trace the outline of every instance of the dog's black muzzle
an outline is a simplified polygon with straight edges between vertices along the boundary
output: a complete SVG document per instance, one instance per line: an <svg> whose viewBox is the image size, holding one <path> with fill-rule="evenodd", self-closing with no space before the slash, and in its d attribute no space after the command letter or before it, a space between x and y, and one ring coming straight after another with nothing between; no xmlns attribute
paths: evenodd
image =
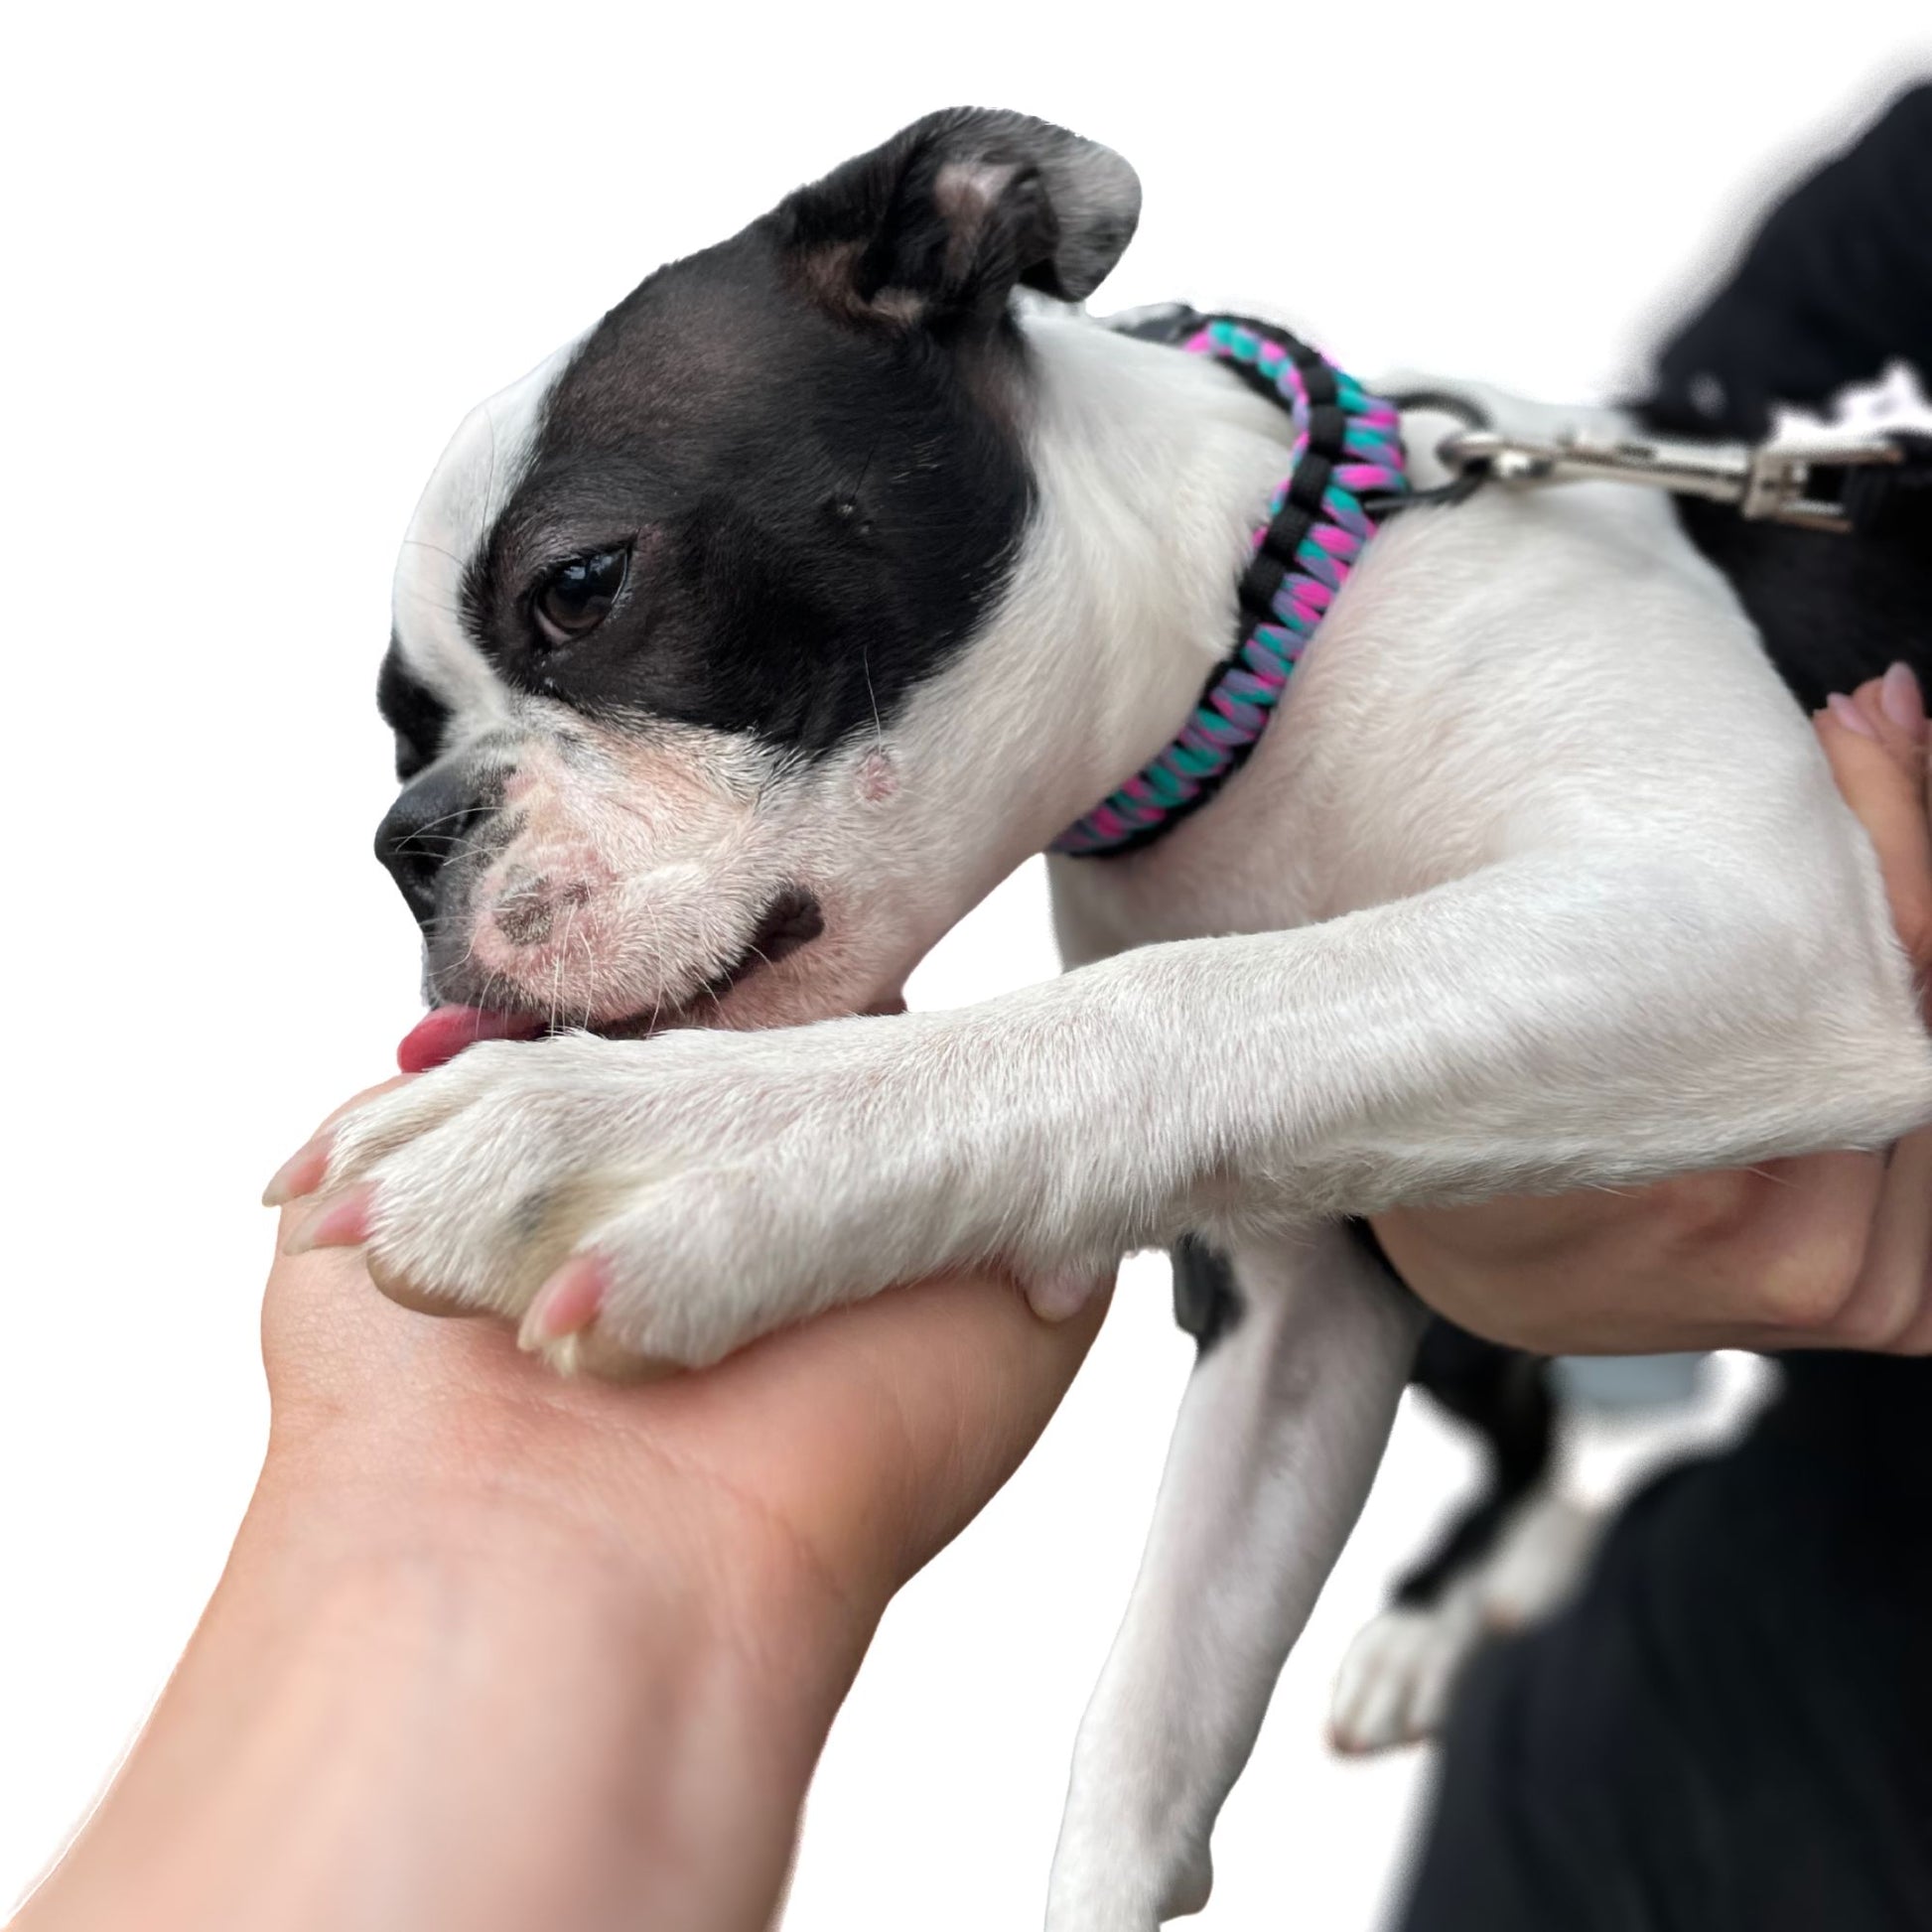
<svg viewBox="0 0 1932 1932"><path fill-rule="evenodd" d="M446 864L471 843L471 835L490 806L473 773L454 765L431 767L407 783L375 831L374 854L395 881L418 923L427 931L436 912L438 880Z"/></svg>

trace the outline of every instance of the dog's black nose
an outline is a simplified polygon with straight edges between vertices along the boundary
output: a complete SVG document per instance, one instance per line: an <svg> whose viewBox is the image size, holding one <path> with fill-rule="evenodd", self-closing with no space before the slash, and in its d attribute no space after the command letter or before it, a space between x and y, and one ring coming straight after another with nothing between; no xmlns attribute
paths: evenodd
<svg viewBox="0 0 1932 1932"><path fill-rule="evenodd" d="M373 844L376 856L396 882L418 923L427 926L435 910L437 877L446 861L457 851L485 808L473 779L459 770L431 768L406 785L378 827Z"/></svg>

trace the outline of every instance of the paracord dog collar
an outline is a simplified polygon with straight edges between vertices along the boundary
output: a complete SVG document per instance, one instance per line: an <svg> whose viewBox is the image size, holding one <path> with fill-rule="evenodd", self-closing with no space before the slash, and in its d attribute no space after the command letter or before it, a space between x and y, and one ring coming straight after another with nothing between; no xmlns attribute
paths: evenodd
<svg viewBox="0 0 1932 1932"><path fill-rule="evenodd" d="M1216 358L1291 413L1295 428L1290 475L1276 491L1239 587L1240 640L1209 678L1185 726L1173 741L1135 776L1056 839L1050 850L1070 856L1116 856L1150 844L1211 798L1257 744L1305 650L1376 526L1373 516L1396 506L1408 491L1398 413L1286 330L1243 317L1204 317L1179 307L1119 319L1116 328Z"/></svg>

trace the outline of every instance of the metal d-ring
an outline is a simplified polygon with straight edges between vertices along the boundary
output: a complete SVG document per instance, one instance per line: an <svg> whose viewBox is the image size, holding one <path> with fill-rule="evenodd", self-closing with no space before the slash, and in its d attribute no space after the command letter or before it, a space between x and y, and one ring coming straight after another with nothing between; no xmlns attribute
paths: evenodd
<svg viewBox="0 0 1932 1932"><path fill-rule="evenodd" d="M1486 479L1486 470L1479 466L1445 465L1457 471L1450 482L1428 490L1412 489L1398 496L1364 500L1364 510L1380 524L1401 510L1416 506L1449 506L1468 499ZM1452 416L1468 430L1485 431L1492 425L1489 413L1473 400L1444 391L1416 390L1383 395L1400 412L1430 412Z"/></svg>

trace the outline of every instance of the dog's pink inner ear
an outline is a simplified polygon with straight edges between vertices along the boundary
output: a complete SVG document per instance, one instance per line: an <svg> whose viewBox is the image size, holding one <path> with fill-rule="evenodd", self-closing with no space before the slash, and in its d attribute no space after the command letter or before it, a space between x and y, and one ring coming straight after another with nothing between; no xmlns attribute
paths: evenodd
<svg viewBox="0 0 1932 1932"><path fill-rule="evenodd" d="M932 193L934 206L947 230L945 269L950 280L961 284L968 278L985 244L988 229L1021 170L1020 164L979 161L944 162L935 176Z"/></svg>
<svg viewBox="0 0 1932 1932"><path fill-rule="evenodd" d="M1084 299L1120 258L1138 221L1140 191L1133 169L1113 151L1046 122L1012 113L963 108L931 115L788 199L774 216L806 288L839 312L910 325L997 318L1014 288L1023 284L1070 300Z"/></svg>

